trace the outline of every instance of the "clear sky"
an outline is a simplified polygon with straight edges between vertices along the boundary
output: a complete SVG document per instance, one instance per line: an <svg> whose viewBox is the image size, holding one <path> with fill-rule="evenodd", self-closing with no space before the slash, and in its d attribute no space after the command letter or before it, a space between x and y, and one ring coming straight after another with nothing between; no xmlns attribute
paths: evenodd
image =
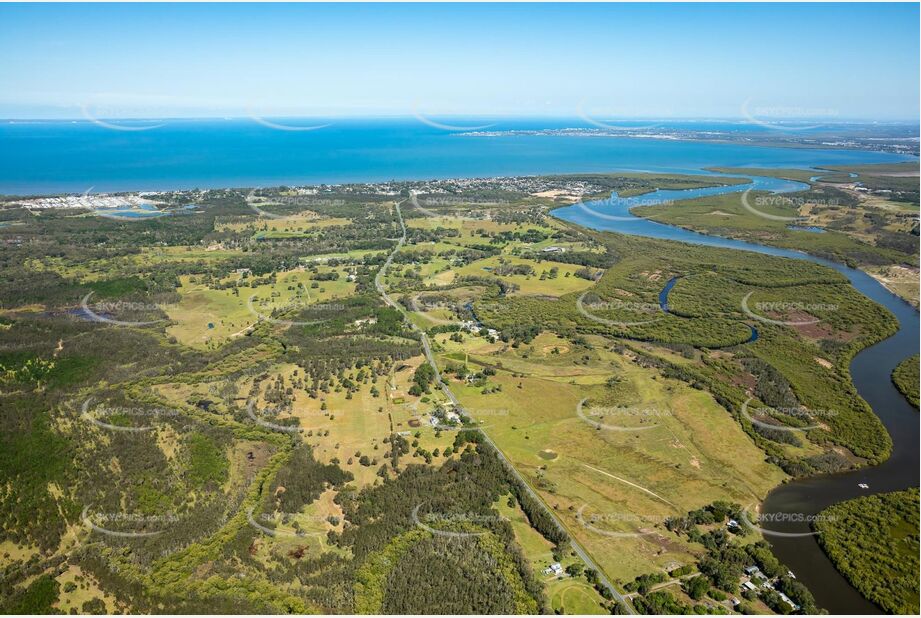
<svg viewBox="0 0 921 618"><path fill-rule="evenodd" d="M625 117L741 117L744 109L767 116L918 120L919 112L919 8L918 4L699 5L677 4L574 5L522 4L488 5L270 5L230 4L168 5L0 5L0 118L81 117L81 105L97 117L131 117L273 115L411 115L415 109L424 114L577 116L580 105L586 113Z"/></svg>

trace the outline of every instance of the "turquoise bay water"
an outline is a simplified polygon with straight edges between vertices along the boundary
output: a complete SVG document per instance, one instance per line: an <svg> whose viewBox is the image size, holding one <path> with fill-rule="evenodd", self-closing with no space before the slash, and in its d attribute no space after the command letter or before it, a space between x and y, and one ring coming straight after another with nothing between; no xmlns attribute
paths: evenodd
<svg viewBox="0 0 921 618"><path fill-rule="evenodd" d="M372 181L632 170L689 172L711 166L798 167L912 160L900 155L856 151L777 148L670 140L609 137L519 136L475 137L432 127L414 119L333 121L329 127L309 131L284 131L243 120L173 120L149 130L120 131L85 121L0 121L0 193L26 195L68 192L154 190ZM584 121L558 120L500 121L489 130L533 129L587 126ZM674 123L675 128L734 131L743 125L730 123ZM122 122L124 127L138 130L161 122Z"/></svg>

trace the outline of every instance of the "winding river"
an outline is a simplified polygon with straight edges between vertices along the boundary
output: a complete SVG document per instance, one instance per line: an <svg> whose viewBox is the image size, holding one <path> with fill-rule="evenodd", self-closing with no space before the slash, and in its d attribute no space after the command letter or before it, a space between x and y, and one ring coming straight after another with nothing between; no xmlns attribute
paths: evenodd
<svg viewBox="0 0 921 618"><path fill-rule="evenodd" d="M771 530L765 535L775 553L813 593L819 606L832 613L880 614L881 610L862 596L834 567L819 545L809 523L819 511L833 504L856 497L919 486L919 414L891 383L891 372L901 360L919 351L919 316L916 310L866 273L835 262L796 251L707 235L644 219L629 213L632 207L743 191L751 189L781 193L798 191L809 187L802 183L766 177L742 176L751 180L749 184L682 190L661 190L630 198L620 198L614 193L610 199L579 204L554 211L555 217L593 229L734 249L809 261L829 267L844 275L858 291L888 309L898 320L900 328L894 335L859 352L850 363L850 374L860 396L867 401L888 430L893 442L892 456L880 465L849 472L805 478L786 483L773 490L762 505L762 515L776 514L775 521L761 526ZM787 514L802 515L799 521L777 522Z"/></svg>

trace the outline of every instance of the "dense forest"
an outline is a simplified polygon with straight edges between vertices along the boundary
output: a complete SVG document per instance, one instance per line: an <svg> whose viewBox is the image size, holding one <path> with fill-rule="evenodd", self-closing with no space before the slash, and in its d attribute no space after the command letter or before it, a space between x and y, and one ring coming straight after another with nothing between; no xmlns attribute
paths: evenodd
<svg viewBox="0 0 921 618"><path fill-rule="evenodd" d="M919 407L919 363L921 359L917 354L903 360L896 368L893 373L892 378L893 382L902 394L915 406Z"/></svg>
<svg viewBox="0 0 921 618"><path fill-rule="evenodd" d="M834 564L861 593L888 613L899 614L919 614L919 492L916 488L911 490L863 497L837 504L821 512L815 524L820 544Z"/></svg>

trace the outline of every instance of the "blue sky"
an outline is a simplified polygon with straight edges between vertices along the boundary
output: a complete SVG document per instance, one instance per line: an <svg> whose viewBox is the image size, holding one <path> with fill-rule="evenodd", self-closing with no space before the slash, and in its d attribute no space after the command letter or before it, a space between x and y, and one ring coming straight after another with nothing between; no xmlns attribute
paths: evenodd
<svg viewBox="0 0 921 618"><path fill-rule="evenodd" d="M919 8L917 4L639 5L242 5L1 5L0 13L0 118L80 117L84 109L96 117L130 117L275 115L335 116L410 115L414 110L427 115L534 115L574 117L580 112L616 117L741 117L745 111L766 117L916 119L919 115Z"/></svg>

